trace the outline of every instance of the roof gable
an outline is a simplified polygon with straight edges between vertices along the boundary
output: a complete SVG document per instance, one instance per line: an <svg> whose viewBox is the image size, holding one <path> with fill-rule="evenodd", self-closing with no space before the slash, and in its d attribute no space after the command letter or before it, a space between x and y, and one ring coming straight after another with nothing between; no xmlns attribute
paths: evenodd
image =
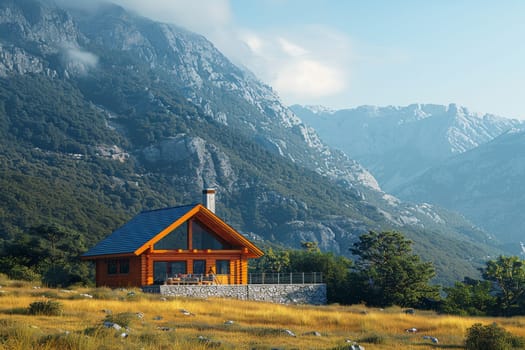
<svg viewBox="0 0 525 350"><path fill-rule="evenodd" d="M199 204L141 212L87 252L82 256L85 258L110 255L129 254L139 255L171 232L176 228L191 218L195 217L213 230L215 234L230 242L235 243L239 246L246 247L250 257L258 257L263 255L263 252L247 239L220 219L213 213Z"/></svg>

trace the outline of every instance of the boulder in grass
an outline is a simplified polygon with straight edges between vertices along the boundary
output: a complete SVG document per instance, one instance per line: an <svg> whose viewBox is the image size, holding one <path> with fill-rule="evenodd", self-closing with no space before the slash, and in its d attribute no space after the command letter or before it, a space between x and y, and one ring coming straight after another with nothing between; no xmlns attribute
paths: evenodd
<svg viewBox="0 0 525 350"><path fill-rule="evenodd" d="M121 330L122 328L123 327L119 325L119 324L108 321L106 321L102 324L107 328L114 328L116 330Z"/></svg>
<svg viewBox="0 0 525 350"><path fill-rule="evenodd" d="M285 329L284 328L283 333L284 333L292 337L296 337L295 332L294 334L291 330Z"/></svg>

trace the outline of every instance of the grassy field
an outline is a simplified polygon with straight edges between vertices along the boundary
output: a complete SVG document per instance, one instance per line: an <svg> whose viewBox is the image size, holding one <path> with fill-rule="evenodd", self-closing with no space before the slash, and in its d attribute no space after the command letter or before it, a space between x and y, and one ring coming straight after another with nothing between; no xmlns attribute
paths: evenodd
<svg viewBox="0 0 525 350"><path fill-rule="evenodd" d="M164 298L159 295L144 294L137 290L85 289L62 290L36 287L26 283L10 281L0 281L0 349L210 349L348 349L351 344L347 340L356 341L367 350L374 349L462 349L466 331L474 323L488 324L494 322L516 335L525 336L525 317L513 318L471 318L439 315L429 312L417 311L415 315L405 314L401 308L373 309L358 305L350 306L310 306L298 305L290 306L225 299L208 299ZM30 303L56 301L60 303L61 314L52 316L29 313ZM439 339L438 345L422 338L425 334ZM417 327L417 333L409 333L404 330ZM120 324L123 328L111 327L109 322Z"/></svg>

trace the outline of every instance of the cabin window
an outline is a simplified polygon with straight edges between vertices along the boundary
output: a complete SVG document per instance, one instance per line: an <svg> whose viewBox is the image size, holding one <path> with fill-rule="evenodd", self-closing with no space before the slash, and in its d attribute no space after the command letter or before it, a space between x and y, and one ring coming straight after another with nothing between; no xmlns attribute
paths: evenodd
<svg viewBox="0 0 525 350"><path fill-rule="evenodd" d="M216 273L219 274L230 274L230 260L217 260L216 263Z"/></svg>
<svg viewBox="0 0 525 350"><path fill-rule="evenodd" d="M125 274L129 273L129 259L122 259L120 260L119 261L119 273L121 274Z"/></svg>
<svg viewBox="0 0 525 350"><path fill-rule="evenodd" d="M186 261L174 261L170 262L160 261L155 261L154 264L154 284L163 284L167 279L167 278L176 276L180 274L187 274L187 265Z"/></svg>
<svg viewBox="0 0 525 350"><path fill-rule="evenodd" d="M213 249L217 250L230 249L232 247L221 241L215 236L211 233L202 225L193 219L192 224L192 249Z"/></svg>
<svg viewBox="0 0 525 350"><path fill-rule="evenodd" d="M154 250L163 250L184 249L188 249L188 226L186 222L185 222L179 226L159 241L154 245Z"/></svg>
<svg viewBox="0 0 525 350"><path fill-rule="evenodd" d="M107 264L107 271L108 275L110 275L117 274L118 268L118 260L109 260Z"/></svg>
<svg viewBox="0 0 525 350"><path fill-rule="evenodd" d="M107 274L110 275L121 274L125 274L129 273L129 259L111 259L113 260L108 260L107 265Z"/></svg>
<svg viewBox="0 0 525 350"><path fill-rule="evenodd" d="M193 263L193 274L205 274L206 272L205 268L206 266L206 261L204 260L194 260Z"/></svg>

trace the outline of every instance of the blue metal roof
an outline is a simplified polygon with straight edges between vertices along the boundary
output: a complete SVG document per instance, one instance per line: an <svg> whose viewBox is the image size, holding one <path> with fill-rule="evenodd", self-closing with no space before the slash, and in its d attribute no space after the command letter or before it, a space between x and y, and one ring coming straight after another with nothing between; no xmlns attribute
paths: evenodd
<svg viewBox="0 0 525 350"><path fill-rule="evenodd" d="M105 255L133 253L166 228L194 208L196 204L148 211L141 212L91 249L82 256L86 257Z"/></svg>

